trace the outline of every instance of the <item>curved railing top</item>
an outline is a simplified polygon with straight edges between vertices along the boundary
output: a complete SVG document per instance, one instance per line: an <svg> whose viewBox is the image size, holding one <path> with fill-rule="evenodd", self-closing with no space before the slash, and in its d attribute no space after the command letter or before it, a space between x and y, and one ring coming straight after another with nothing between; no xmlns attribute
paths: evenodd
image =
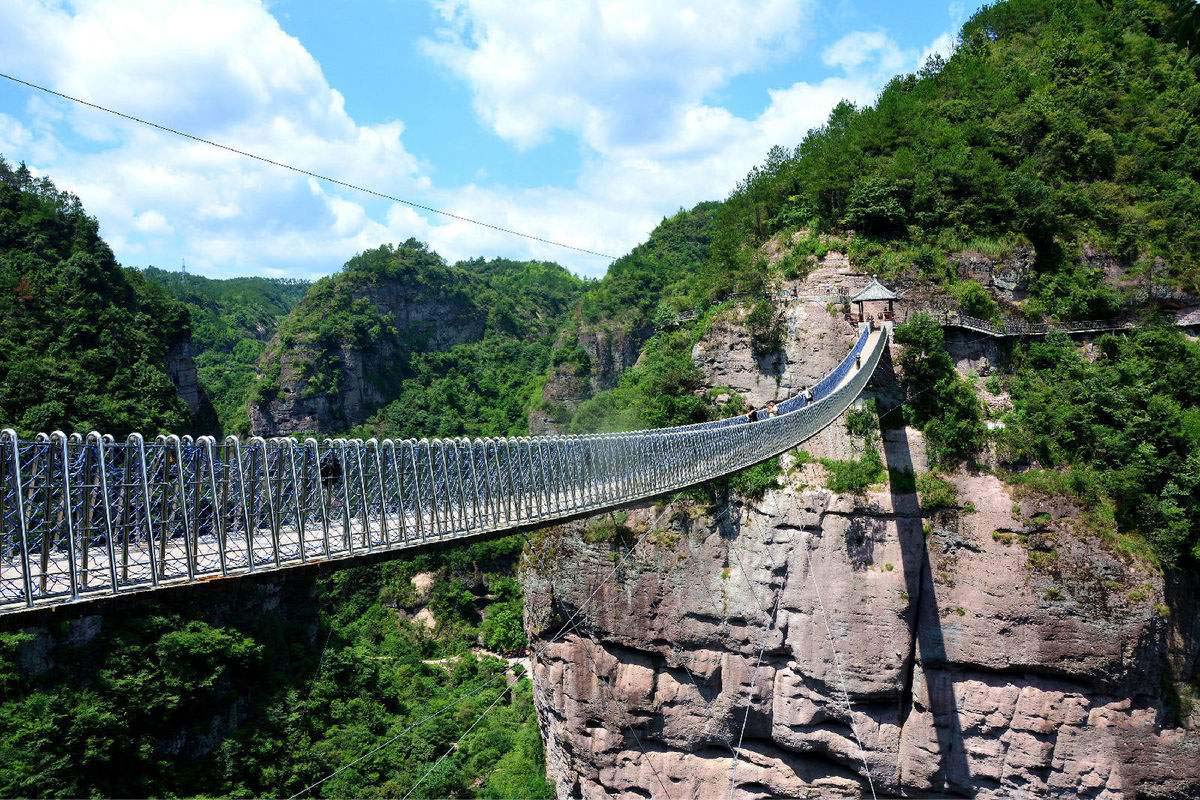
<svg viewBox="0 0 1200 800"><path fill-rule="evenodd" d="M122 442L101 434L42 434L24 441L9 430L0 435L0 613L353 556L520 528L600 511L709 480L750 465L795 446L835 420L867 383L886 345L889 331L864 328L847 356L809 392L780 402L776 416L739 417L678 427L620 433L492 439L318 440L158 436L152 442L135 433Z"/></svg>

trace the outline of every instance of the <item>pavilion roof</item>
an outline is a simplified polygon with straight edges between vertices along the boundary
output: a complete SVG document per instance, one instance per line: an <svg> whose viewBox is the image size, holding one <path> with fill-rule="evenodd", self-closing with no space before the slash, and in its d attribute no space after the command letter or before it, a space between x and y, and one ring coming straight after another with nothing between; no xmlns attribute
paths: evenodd
<svg viewBox="0 0 1200 800"><path fill-rule="evenodd" d="M850 299L853 302L892 300L898 299L897 295L879 282L876 278L872 278L871 282L863 289L856 294Z"/></svg>

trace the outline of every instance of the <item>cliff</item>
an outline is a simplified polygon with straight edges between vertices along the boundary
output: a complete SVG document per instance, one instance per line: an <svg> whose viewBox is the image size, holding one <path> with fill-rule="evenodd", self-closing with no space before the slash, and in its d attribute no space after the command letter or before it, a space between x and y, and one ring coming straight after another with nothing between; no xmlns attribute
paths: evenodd
<svg viewBox="0 0 1200 800"><path fill-rule="evenodd" d="M180 398L187 407L192 421L190 429L196 433L212 433L219 429L217 415L210 398L200 382L195 361L195 346L191 335L185 339L175 342L168 349L166 357L166 370Z"/></svg>
<svg viewBox="0 0 1200 800"><path fill-rule="evenodd" d="M946 475L950 499L919 494L910 475L927 470L921 432L892 423L880 445L892 478L857 496L826 489L826 469L813 457L851 458L864 447L839 421L805 446L809 453L784 455L782 474L759 501L718 492L706 502L684 499L632 510L605 541L595 520L555 529L536 543L524 575L535 691L550 766L560 797L727 797L811 797L885 795L1004 797L1193 797L1200 792L1200 714L1187 699L1197 672L1200 635L1194 585L1104 541L1079 508L1068 501L1009 486L992 474L959 470ZM755 404L807 384L844 352L849 333L820 303L795 301L778 311L789 332L782 351L765 360L752 354L748 332L737 314L712 327L692 353L711 385L729 385ZM835 255L790 289L803 297L828 284L865 280ZM894 372L887 361L869 390L882 410L898 403Z"/></svg>
<svg viewBox="0 0 1200 800"><path fill-rule="evenodd" d="M249 407L253 433L271 435L316 432L336 434L368 421L410 388L405 404L373 425L386 435L407 434L415 421L415 435L463 434L453 419L460 403L519 402L518 410L495 416L517 416L524 428L524 402L530 393L508 385L545 371L551 343L565 309L577 299L585 284L554 263L499 260L448 263L424 245L412 240L397 247L384 246L352 258L339 273L316 283L283 321L259 361L259 378ZM508 378L488 373L490 366L508 372ZM420 361L445 352L445 358L437 363ZM477 349L446 352L463 345L479 345ZM444 379L451 373L461 373L452 386ZM412 419L416 408L428 419Z"/></svg>

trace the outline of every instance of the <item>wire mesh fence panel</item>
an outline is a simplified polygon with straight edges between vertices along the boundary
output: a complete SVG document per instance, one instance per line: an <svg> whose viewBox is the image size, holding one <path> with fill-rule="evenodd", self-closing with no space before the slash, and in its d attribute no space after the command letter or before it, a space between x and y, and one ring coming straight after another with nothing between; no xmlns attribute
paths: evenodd
<svg viewBox="0 0 1200 800"><path fill-rule="evenodd" d="M329 557L330 552L328 507L322 472L322 453L319 445L314 439L307 439L301 446L298 460L298 510L305 558Z"/></svg>
<svg viewBox="0 0 1200 800"><path fill-rule="evenodd" d="M239 442L227 440L219 449L219 460L218 483L220 494L218 499L223 531L223 540L226 568L230 572L251 569L249 503L245 464Z"/></svg>
<svg viewBox="0 0 1200 800"><path fill-rule="evenodd" d="M177 454L174 444L161 437L153 442L144 444L147 496L147 513L150 524L147 530L154 535L150 540L156 580L161 581L188 577L188 566L185 510L181 503Z"/></svg>
<svg viewBox="0 0 1200 800"><path fill-rule="evenodd" d="M285 439L272 441L268 443L269 463L273 480L272 490L274 497L273 505L276 522L276 537L278 557L281 563L301 561L300 519L297 488L298 482L297 443Z"/></svg>

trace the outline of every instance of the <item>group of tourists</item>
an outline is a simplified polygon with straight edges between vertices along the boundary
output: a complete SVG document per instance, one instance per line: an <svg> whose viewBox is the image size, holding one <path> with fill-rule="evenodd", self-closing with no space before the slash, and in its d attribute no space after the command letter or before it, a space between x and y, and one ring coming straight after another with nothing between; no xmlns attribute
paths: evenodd
<svg viewBox="0 0 1200 800"><path fill-rule="evenodd" d="M765 418L774 417L778 415L778 411L776 403L773 399L762 409L757 409L751 405L748 410L746 417L748 422L754 422L760 418L760 413L765 412ZM805 404L812 403L813 397L810 389L806 387L799 395L804 398Z"/></svg>

